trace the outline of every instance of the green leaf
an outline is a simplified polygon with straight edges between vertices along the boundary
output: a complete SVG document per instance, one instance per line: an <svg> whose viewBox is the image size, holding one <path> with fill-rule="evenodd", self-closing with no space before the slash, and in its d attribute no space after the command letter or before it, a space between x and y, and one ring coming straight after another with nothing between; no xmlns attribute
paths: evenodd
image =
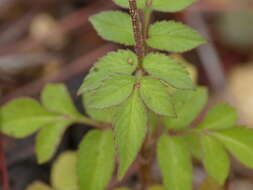
<svg viewBox="0 0 253 190"><path fill-rule="evenodd" d="M132 74L135 70L137 66L137 57L132 51L128 50L119 50L116 52L111 52L109 53L98 61L91 70L87 77L84 80L77 94L81 94L87 91L97 89L95 88L101 87L100 86L105 79L106 79L111 75L115 73L128 74Z"/></svg>
<svg viewBox="0 0 253 190"><path fill-rule="evenodd" d="M183 91L179 90L174 93L173 98L173 102L175 106L175 112L177 113L177 117L176 118L166 117L163 118L163 122L168 129L182 129L188 127L197 117L205 105L207 101L208 98L207 89L203 87L199 87L194 91Z"/></svg>
<svg viewBox="0 0 253 190"><path fill-rule="evenodd" d="M76 152L66 151L60 155L54 163L52 167L51 176L51 183L53 187L53 189L60 190L79 190L77 177L76 172L77 155Z"/></svg>
<svg viewBox="0 0 253 190"><path fill-rule="evenodd" d="M152 3L152 9L157 10L155 11L168 12L174 12L179 11L186 8L187 7L196 1L197 0L182 0L178 1L174 0L153 0ZM128 0L113 0L116 4L124 8L129 8L129 5ZM144 9L145 7L146 0L136 0L137 2L137 7L140 9Z"/></svg>
<svg viewBox="0 0 253 190"><path fill-rule="evenodd" d="M253 168L253 130L245 127L235 127L229 129L221 130L216 132L212 132L213 135L218 138L233 155L241 162L246 166L250 168Z"/></svg>
<svg viewBox="0 0 253 190"><path fill-rule="evenodd" d="M93 109L87 108L86 111L89 116L93 119L100 122L108 123L112 123L115 110L114 108L100 109Z"/></svg>
<svg viewBox="0 0 253 190"><path fill-rule="evenodd" d="M44 183L39 181L36 181L34 182L27 187L26 190L53 190L51 187Z"/></svg>
<svg viewBox="0 0 253 190"><path fill-rule="evenodd" d="M105 11L98 14L91 16L90 19L89 19L93 26L101 37L107 40L120 43L120 44L129 45L133 45L135 44L133 30L130 15L126 13L119 11Z"/></svg>
<svg viewBox="0 0 253 190"><path fill-rule="evenodd" d="M48 124L41 129L38 134L36 140L36 153L38 161L40 164L49 161L53 156L60 142L63 135L67 128L71 123L71 121L62 119L62 120Z"/></svg>
<svg viewBox="0 0 253 190"><path fill-rule="evenodd" d="M129 167L135 159L140 149L144 139L146 133L147 127L147 112L143 103L139 96L137 89L135 89L134 93L130 96L128 100L121 105L117 110L115 117L114 125L115 141L119 156L119 162L120 162L118 174L118 178L123 178L125 174Z"/></svg>
<svg viewBox="0 0 253 190"><path fill-rule="evenodd" d="M160 81L156 79L149 77L143 77L140 81L140 89L139 87L141 97L146 105L148 106L148 108L155 112L155 113L166 116L170 116L175 117L175 114L168 88Z"/></svg>
<svg viewBox="0 0 253 190"><path fill-rule="evenodd" d="M143 65L144 69L152 76L162 80L166 82L170 85L176 88L183 89L194 89L194 86L187 70L181 65L176 62L170 57L165 55L166 54L154 53L150 53L144 58Z"/></svg>
<svg viewBox="0 0 253 190"><path fill-rule="evenodd" d="M172 21L160 21L162 22L157 22L152 25L151 26L149 32L149 38L147 41L147 43L150 47L155 48L160 50L164 50L172 52L183 52L191 50L202 44L206 42L198 33L198 32L191 28L181 23Z"/></svg>
<svg viewBox="0 0 253 190"><path fill-rule="evenodd" d="M116 52L111 52L107 54L107 55L103 57L95 64L95 68L98 70L105 70L111 73L118 73L127 74L131 74L135 71L138 62L137 57L131 50L119 50Z"/></svg>
<svg viewBox="0 0 253 190"><path fill-rule="evenodd" d="M191 157L189 152L184 143L183 139L177 136L173 136L169 137L165 135L163 135L159 140L157 149L158 163L161 170L165 187L166 190L191 190L192 188L192 166Z"/></svg>
<svg viewBox="0 0 253 190"><path fill-rule="evenodd" d="M87 95L85 100L88 101L84 104L86 104L88 108L90 108L101 109L111 107L120 104L126 100L130 95L132 93L135 81L135 77L128 75L114 75L105 81L104 84L94 91L92 91L88 94Z"/></svg>
<svg viewBox="0 0 253 190"><path fill-rule="evenodd" d="M49 84L44 88L42 92L41 99L43 106L49 110L54 112L68 115L74 117L80 117L81 115L77 110L74 105L71 98L69 93L67 89L64 84Z"/></svg>
<svg viewBox="0 0 253 190"><path fill-rule="evenodd" d="M224 104L217 104L210 109L206 115L205 119L203 121L198 127L200 129L222 129L229 128L234 126L237 120L237 112L235 109L228 105Z"/></svg>
<svg viewBox="0 0 253 190"><path fill-rule="evenodd" d="M185 143L193 156L195 158L199 160L203 159L202 158L202 150L200 136L198 133L191 133L183 135L183 139L185 142Z"/></svg>
<svg viewBox="0 0 253 190"><path fill-rule="evenodd" d="M229 174L230 164L230 162L228 154L221 143L214 138L210 136L202 135L201 140L203 155L203 163L206 170L209 176L210 176L219 182L220 184L224 184Z"/></svg>
<svg viewBox="0 0 253 190"><path fill-rule="evenodd" d="M103 71L97 71L94 69L92 69L88 75L85 78L83 82L78 91L78 94L83 94L85 92L90 91L96 89L102 85L103 81L110 77L110 73L107 71L101 70Z"/></svg>
<svg viewBox="0 0 253 190"><path fill-rule="evenodd" d="M87 134L82 141L79 147L78 158L78 163L77 163L79 182L80 186L80 190L104 190L109 182L112 176L115 164L114 161L115 154L113 142L112 130L102 131L97 130L93 130Z"/></svg>
<svg viewBox="0 0 253 190"><path fill-rule="evenodd" d="M47 112L44 108L42 108L40 104L34 100L29 98L18 98L8 103L1 107L0 111L1 119L1 132L7 135L18 138L22 138L30 135L46 124L61 118L57 115L52 113Z"/></svg>
<svg viewBox="0 0 253 190"><path fill-rule="evenodd" d="M152 5L155 10L165 12L173 12L180 11L184 9L193 3L197 1L198 0L179 0L181 1L173 0L153 0Z"/></svg>
<svg viewBox="0 0 253 190"><path fill-rule="evenodd" d="M113 0L116 4L124 8L129 8L129 4L128 0ZM143 9L145 6L146 0L136 0L138 9Z"/></svg>

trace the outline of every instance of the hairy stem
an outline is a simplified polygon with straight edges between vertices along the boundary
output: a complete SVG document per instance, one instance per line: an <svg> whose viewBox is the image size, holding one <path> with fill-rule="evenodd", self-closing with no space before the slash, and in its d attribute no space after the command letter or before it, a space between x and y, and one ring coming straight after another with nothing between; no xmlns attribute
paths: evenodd
<svg viewBox="0 0 253 190"><path fill-rule="evenodd" d="M129 0L130 12L131 17L132 21L133 28L135 41L136 43L135 50L138 57L138 60L141 67L143 57L145 56L145 51L144 38L142 30L142 25L140 17L137 6L136 0Z"/></svg>

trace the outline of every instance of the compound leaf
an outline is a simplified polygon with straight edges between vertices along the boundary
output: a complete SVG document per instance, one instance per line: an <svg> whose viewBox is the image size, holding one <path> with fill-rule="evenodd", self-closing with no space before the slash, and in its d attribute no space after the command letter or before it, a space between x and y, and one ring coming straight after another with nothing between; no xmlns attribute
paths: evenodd
<svg viewBox="0 0 253 190"><path fill-rule="evenodd" d="M0 127L1 132L7 135L18 138L22 138L30 135L46 124L50 123L52 121L59 119L59 116L55 114L49 112L44 109L39 103L32 99L28 98L18 98L8 103L1 107L0 111L1 119L1 129Z"/></svg>
<svg viewBox="0 0 253 190"><path fill-rule="evenodd" d="M166 82L170 85L176 88L183 89L194 89L194 86L188 72L187 71L183 66L177 63L170 57L165 55L166 54L154 53L150 53L144 58L143 65L144 69L152 76L156 78L158 78Z"/></svg>
<svg viewBox="0 0 253 190"><path fill-rule="evenodd" d="M175 114L171 99L171 97L169 94L168 88L160 81L156 79L149 77L143 77L140 81L140 89L139 87L141 97L146 105L148 106L148 108L155 112L155 113L166 116L174 116L175 118Z"/></svg>
<svg viewBox="0 0 253 190"><path fill-rule="evenodd" d="M119 11L105 11L100 13L99 13L90 17L90 21L100 36L106 40L117 42L121 44L128 45L133 45L135 44L132 25L130 15L126 13Z"/></svg>
<svg viewBox="0 0 253 190"><path fill-rule="evenodd" d="M115 153L114 148L112 130L101 131L97 130L93 130L87 134L84 138L79 146L77 166L79 182L80 186L80 190L104 190L109 182L112 176L114 168L115 163L114 162Z"/></svg>
<svg viewBox="0 0 253 190"><path fill-rule="evenodd" d="M166 190L191 190L192 188L192 163L190 153L187 148L182 138L176 136L170 137L163 135L159 140L157 149L158 163L162 174L165 187Z"/></svg>
<svg viewBox="0 0 253 190"><path fill-rule="evenodd" d="M184 91L180 90L176 91L173 95L173 103L175 107L175 112L177 113L177 117L176 118L166 117L163 118L163 122L168 129L182 129L189 126L197 117L205 105L207 101L208 98L207 89L203 87L196 87L198 88L194 91Z"/></svg>
<svg viewBox="0 0 253 190"><path fill-rule="evenodd" d="M43 89L41 97L41 100L44 107L53 112L64 114L74 117L80 117L81 115L77 110L75 107L68 91L64 84L49 84Z"/></svg>
<svg viewBox="0 0 253 190"><path fill-rule="evenodd" d="M101 109L106 108L117 105L125 101L130 95L132 93L135 81L135 77L128 75L116 75L112 76L103 83L99 88L94 91L89 92L86 97L86 106L89 108Z"/></svg>
<svg viewBox="0 0 253 190"><path fill-rule="evenodd" d="M215 179L215 180L221 184L225 184L224 183L229 174L230 164L230 162L228 154L222 144L214 138L210 136L204 135L202 135L201 140L203 155L203 163L208 175Z"/></svg>
<svg viewBox="0 0 253 190"><path fill-rule="evenodd" d="M53 122L44 126L39 132L36 139L36 149L35 147L38 162L40 163L44 163L50 160L53 156L57 148L64 133L67 128L71 123L71 121L62 119L56 122Z"/></svg>
<svg viewBox="0 0 253 190"><path fill-rule="evenodd" d="M128 100L121 105L117 110L115 115L114 128L115 139L116 145L118 151L120 164L118 173L118 177L121 179L125 174L129 167L135 159L140 149L146 133L147 123L147 112L143 103L139 96L137 89L135 89L134 93L130 96Z"/></svg>
<svg viewBox="0 0 253 190"><path fill-rule="evenodd" d="M191 28L181 23L172 21L160 21L162 22L157 22L152 25L151 26L149 32L149 38L147 41L147 43L150 47L155 48L160 50L164 50L172 52L183 52L191 50L204 43L205 43L205 40L200 36L198 32Z"/></svg>
<svg viewBox="0 0 253 190"><path fill-rule="evenodd" d="M77 176L76 172L77 154L76 152L68 151L61 153L59 157L57 159L53 164L51 174L51 183L53 187L53 189L66 190L79 190Z"/></svg>
<svg viewBox="0 0 253 190"><path fill-rule="evenodd" d="M236 110L232 107L228 105L224 104L217 104L210 109L206 115L205 119L203 121L198 127L200 129L222 129L229 128L234 126L237 120L237 114Z"/></svg>
<svg viewBox="0 0 253 190"><path fill-rule="evenodd" d="M245 127L233 127L235 128L231 128L218 131L211 133L220 140L229 151L241 162L246 166L250 168L253 168L253 130Z"/></svg>

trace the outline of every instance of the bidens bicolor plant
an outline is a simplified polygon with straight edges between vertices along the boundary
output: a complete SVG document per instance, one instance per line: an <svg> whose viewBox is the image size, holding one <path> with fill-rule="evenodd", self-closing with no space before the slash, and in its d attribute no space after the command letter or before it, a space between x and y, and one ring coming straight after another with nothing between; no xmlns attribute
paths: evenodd
<svg viewBox="0 0 253 190"><path fill-rule="evenodd" d="M57 148L63 134L69 126L75 123L84 123L98 128L90 131L85 136L79 146L77 164L78 188L82 190L105 190L113 175L117 162L117 179L121 180L135 160L139 168L137 172L142 189L146 189L155 182L152 176L152 167L157 159L163 179L164 190L192 190L192 157L198 158L202 162L209 175L223 185L229 174L230 163L228 151L249 168L253 168L253 130L242 126L236 126L237 115L235 110L227 105L217 105L210 109L202 122L195 127L191 125L207 102L207 89L194 85L186 68L173 57L158 50L178 53L191 50L205 42L203 38L196 31L181 23L173 21L161 21L150 24L150 18L153 11L170 12L181 11L196 0L114 0L116 4L124 8L129 8L129 14L121 11L105 11L90 17L90 21L101 37L107 40L134 47L135 51L123 49L109 53L97 61L92 68L80 88L78 93L83 95L85 109L90 118L79 113L74 106L65 86L61 84L51 84L46 86L42 92L41 99L41 104L29 98L20 98L8 103L1 108L2 126L1 131L7 135L19 138L28 136L38 131L36 142L36 153L39 163L44 163L51 159Z"/></svg>

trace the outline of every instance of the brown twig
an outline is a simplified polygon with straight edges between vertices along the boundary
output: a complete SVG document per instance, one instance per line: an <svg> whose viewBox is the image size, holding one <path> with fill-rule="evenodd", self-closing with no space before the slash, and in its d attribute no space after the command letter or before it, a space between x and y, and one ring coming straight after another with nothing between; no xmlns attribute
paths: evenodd
<svg viewBox="0 0 253 190"><path fill-rule="evenodd" d="M133 27L135 41L136 43L135 50L138 57L139 63L141 65L142 60L145 55L144 37L143 36L141 22L140 17L137 6L136 1L137 0L129 0L130 11L129 9L129 11L132 19L132 23Z"/></svg>

